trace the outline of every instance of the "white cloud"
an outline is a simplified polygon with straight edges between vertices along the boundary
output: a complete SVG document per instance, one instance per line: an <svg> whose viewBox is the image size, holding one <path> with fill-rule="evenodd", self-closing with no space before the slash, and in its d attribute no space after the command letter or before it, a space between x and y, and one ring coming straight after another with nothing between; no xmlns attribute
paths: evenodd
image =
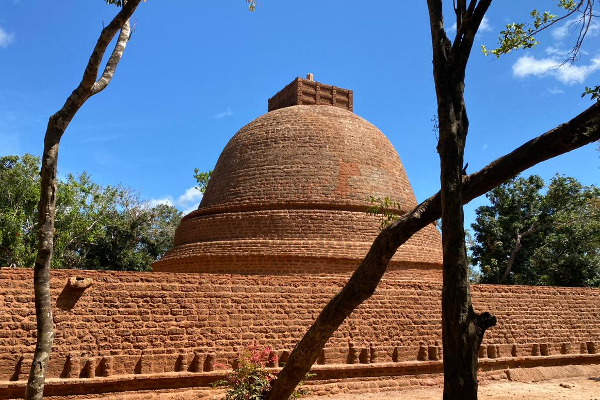
<svg viewBox="0 0 600 400"><path fill-rule="evenodd" d="M547 92L551 95L561 94L565 92L561 89L557 88L547 88Z"/></svg>
<svg viewBox="0 0 600 400"><path fill-rule="evenodd" d="M586 65L564 64L561 67L561 62L553 58L545 58L537 59L531 56L521 56L513 66L513 76L521 78L532 76L550 76L565 84L581 84L590 75L600 69L600 56L593 58L590 64Z"/></svg>
<svg viewBox="0 0 600 400"><path fill-rule="evenodd" d="M492 27L489 23L489 19L488 18L484 16L480 25L479 31L488 31L488 32L492 31Z"/></svg>
<svg viewBox="0 0 600 400"><path fill-rule="evenodd" d="M597 19L592 19L586 35L587 37L591 37L598 36L599 33L600 35L600 24Z"/></svg>
<svg viewBox="0 0 600 400"><path fill-rule="evenodd" d="M213 119L219 119L233 115L233 112L229 109L231 108L227 108L227 110L216 114L211 116L210 118Z"/></svg>
<svg viewBox="0 0 600 400"><path fill-rule="evenodd" d="M448 28L447 32L451 34L455 34L456 32L457 27L457 23L455 22Z"/></svg>
<svg viewBox="0 0 600 400"><path fill-rule="evenodd" d="M202 194L199 190L193 187L187 189L184 193L176 198L170 195L160 198L154 199L150 199L148 203L152 207L160 204L164 204L175 207L182 211L185 215L197 209L198 206L202 198Z"/></svg>
<svg viewBox="0 0 600 400"><path fill-rule="evenodd" d="M537 76L546 74L550 71L555 69L559 67L560 63L558 63L554 60L549 58L537 59L531 56L521 56L517 61L512 67L514 75L518 77L525 77L529 75L533 75Z"/></svg>
<svg viewBox="0 0 600 400"><path fill-rule="evenodd" d="M560 56L566 59L568 56L569 51L561 48L553 46L549 46L544 49L544 52L549 55L554 56Z"/></svg>
<svg viewBox="0 0 600 400"><path fill-rule="evenodd" d="M579 33L579 31L581 28L581 20L578 18L574 18L565 21L562 25L560 25L552 30L551 34L554 40L561 41L571 34L575 32ZM592 19L589 24L587 31L586 36L591 37L598 35L600 32L600 24L595 20L597 19Z"/></svg>
<svg viewBox="0 0 600 400"><path fill-rule="evenodd" d="M179 196L177 200L177 204L187 204L191 202L198 202L200 201L202 197L202 193L197 189L195 187L191 187L186 190L181 196Z"/></svg>
<svg viewBox="0 0 600 400"><path fill-rule="evenodd" d="M152 207L154 207L160 204L164 204L169 206L173 206L173 200L171 196L167 196L167 197L156 199L150 199L148 202L148 204Z"/></svg>
<svg viewBox="0 0 600 400"><path fill-rule="evenodd" d="M488 18L484 16L480 25L478 32L488 32L492 31L492 27L489 23L489 19ZM455 21L447 30L448 34L450 34L454 35L456 32L457 27L457 23Z"/></svg>
<svg viewBox="0 0 600 400"><path fill-rule="evenodd" d="M564 71L560 72L559 79L563 82L569 84L579 83L583 83L586 78L590 75L596 71L600 70L600 57L596 57L591 60L591 63L587 65L571 65L569 64L565 65Z"/></svg>
<svg viewBox="0 0 600 400"><path fill-rule="evenodd" d="M198 209L198 204L194 205L192 205L187 208L182 210L183 214L186 215Z"/></svg>
<svg viewBox="0 0 600 400"><path fill-rule="evenodd" d="M14 33L9 33L6 31L1 27L0 28L0 47L6 47L11 43L14 41L14 37L15 37Z"/></svg>
<svg viewBox="0 0 600 400"><path fill-rule="evenodd" d="M576 23L576 19L566 20L562 25L557 26L556 28L552 29L551 34L554 39L555 40L560 41L566 37L569 33L569 26L570 28L575 21Z"/></svg>

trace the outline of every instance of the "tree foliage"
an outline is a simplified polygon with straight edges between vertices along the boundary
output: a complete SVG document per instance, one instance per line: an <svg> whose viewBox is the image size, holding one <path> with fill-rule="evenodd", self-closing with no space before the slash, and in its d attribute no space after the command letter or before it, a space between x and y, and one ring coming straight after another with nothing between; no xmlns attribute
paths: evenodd
<svg viewBox="0 0 600 400"><path fill-rule="evenodd" d="M487 193L490 205L478 207L476 221L472 226L475 240L471 248L473 261L480 266L482 283L504 283L538 285L579 286L600 286L600 189L593 186L585 186L572 177L554 176L544 193L545 184L541 177L534 175L527 178L516 177Z"/></svg>
<svg viewBox="0 0 600 400"><path fill-rule="evenodd" d="M37 243L37 203L40 195L39 170L39 159L31 155L27 154L22 157L14 156L7 156L0 158L0 182L2 182L2 189L0 193L0 266L32 266L35 258L35 251Z"/></svg>
<svg viewBox="0 0 600 400"><path fill-rule="evenodd" d="M197 183L196 189L200 191L203 195L204 194L207 188L210 179L212 175L213 170L209 170L208 172L200 172L198 168L194 168L194 174L193 176Z"/></svg>
<svg viewBox="0 0 600 400"><path fill-rule="evenodd" d="M559 22L576 15L577 19L572 25L579 28L578 36L569 56L566 61L573 61L577 60L581 50L581 46L585 38L590 31L592 23L592 18L598 18L593 9L595 4L595 0L558 0L557 5L562 15L557 15L549 11L539 12L536 8L530 12L531 21L527 22L514 22L507 24L505 30L501 31L498 39L498 43L496 49L488 50L485 45L481 45L482 51L485 55L491 54L497 57L511 52L515 50L532 48L540 43L536 38L538 34Z"/></svg>
<svg viewBox="0 0 600 400"><path fill-rule="evenodd" d="M161 204L152 206L140 200L138 195L129 188L121 186L102 186L94 182L89 174L85 172L76 176L71 174L58 182L54 244L52 268L132 270L140 271L149 270L151 263L159 258L171 247L175 230L182 216L181 212L171 206ZM0 266L33 267L37 243L37 201L40 189L39 180L40 159L26 153L24 156L6 156L0 158L0 180L4 188L0 193Z"/></svg>
<svg viewBox="0 0 600 400"><path fill-rule="evenodd" d="M519 49L529 49L541 43L537 39L538 34L559 22L565 20L577 31L577 37L568 55L557 68L566 63L572 63L578 60L585 37L593 32L592 27L594 23L593 19L599 17L594 12L595 0L558 0L557 6L563 14L559 16L548 11L541 13L535 8L530 14L532 21L528 22L514 22L507 24L505 29L500 32L497 47L489 51L485 45L480 46L484 55L493 55L498 58L503 55ZM582 98L589 95L592 100L600 101L600 86L585 87ZM575 16L573 20L567 18Z"/></svg>
<svg viewBox="0 0 600 400"><path fill-rule="evenodd" d="M582 98L588 95L590 95L591 100L593 100L600 101L600 86L598 85L597 85L593 87L585 87L584 91L581 95Z"/></svg>
<svg viewBox="0 0 600 400"><path fill-rule="evenodd" d="M380 221L380 229L383 229L388 226L394 221L398 219L398 217L401 212L400 203L396 201L392 200L387 196L383 199L378 197L370 196L367 199L371 204L368 208L366 213L369 215L373 215L378 217Z"/></svg>

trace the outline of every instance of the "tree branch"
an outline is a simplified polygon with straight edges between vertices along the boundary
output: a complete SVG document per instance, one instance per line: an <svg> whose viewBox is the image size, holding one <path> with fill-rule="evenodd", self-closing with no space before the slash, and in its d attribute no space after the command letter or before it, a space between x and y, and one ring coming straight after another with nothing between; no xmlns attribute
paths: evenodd
<svg viewBox="0 0 600 400"><path fill-rule="evenodd" d="M124 24L121 30L113 51L106 65L103 73L100 79L92 85L91 95L94 95L105 89L110 82L121 59L130 37L131 29L128 19Z"/></svg>
<svg viewBox="0 0 600 400"><path fill-rule="evenodd" d="M467 14L466 19L466 26L460 31L463 33L459 38L458 31L457 32L457 37L453 46L453 59L455 63L455 70L465 71L468 60L471 53L476 34L480 26L484 16L491 4L491 0L480 0L478 4L475 7L473 0L469 6L469 10L473 11Z"/></svg>
<svg viewBox="0 0 600 400"><path fill-rule="evenodd" d="M449 40L444 29L444 25L441 0L427 0L430 20L431 39L432 37L433 56L434 70L440 67L440 63L445 63L447 56L445 49L449 50Z"/></svg>
<svg viewBox="0 0 600 400"><path fill-rule="evenodd" d="M457 4L454 8L455 13L456 17L457 32L460 32L462 29L463 23L467 15L466 11L467 9L466 0L458 0Z"/></svg>
<svg viewBox="0 0 600 400"><path fill-rule="evenodd" d="M80 238L82 236L87 233L95 226L98 221L99 220L94 220L90 225L77 235L75 235L71 236L70 240L65 244L64 248L67 249L68 249L71 244L74 243L75 240Z"/></svg>
<svg viewBox="0 0 600 400"><path fill-rule="evenodd" d="M50 118L53 125L60 130L64 131L77 111L88 98L99 92L107 86L109 80L104 84L99 84L99 86L104 86L94 91L93 88L95 86L101 62L107 48L117 32L123 28L129 29L129 25L127 22L141 1L142 0L128 0L121 10L113 19L102 31L93 50L86 67L81 81L78 86L70 95L61 109ZM120 48L121 39L122 31L112 55L107 64L107 69L109 69L109 63L114 66L110 75L111 78L117 63L119 62L114 60ZM52 132L51 138L54 138L58 132ZM108 72L105 70L100 82Z"/></svg>
<svg viewBox="0 0 600 400"><path fill-rule="evenodd" d="M496 317L487 312L482 312L484 313L479 314L476 319L477 321L477 325L482 331L482 332L496 325L497 321ZM482 334L478 336L482 339L483 338L483 334Z"/></svg>
<svg viewBox="0 0 600 400"><path fill-rule="evenodd" d="M578 37L574 46L570 52L571 56L569 57L568 61L574 62L577 58L581 49L584 40L588 33L589 29L592 24L593 10L593 5L594 1L587 0L586 6L582 12L581 22L582 26L579 32ZM582 4L583 0L576 9L577 11ZM566 18L568 15L563 17Z"/></svg>
<svg viewBox="0 0 600 400"><path fill-rule="evenodd" d="M471 0L467 9L467 15L472 15L474 11L477 4L477 0Z"/></svg>
<svg viewBox="0 0 600 400"><path fill-rule="evenodd" d="M98 39L91 56L90 57L84 73L80 87L84 89L90 90L94 83L96 82L100 65L106 49L118 31L123 29L137 7L142 0L130 0L125 3L120 11L106 27L102 31Z"/></svg>
<svg viewBox="0 0 600 400"><path fill-rule="evenodd" d="M525 232L521 233L517 230L515 244L504 272L500 280L500 284L506 281L514 263L517 254L520 250L522 248L521 239L530 235L544 228L554 225L550 223L546 224L538 225L536 220Z"/></svg>
<svg viewBox="0 0 600 400"><path fill-rule="evenodd" d="M540 136L533 139L506 155L496 160L478 172L467 177L464 190L468 201L483 194L534 165L600 139L600 103L597 102L572 120L553 129ZM482 188L473 192L473 187ZM497 174L500 169L503 173Z"/></svg>

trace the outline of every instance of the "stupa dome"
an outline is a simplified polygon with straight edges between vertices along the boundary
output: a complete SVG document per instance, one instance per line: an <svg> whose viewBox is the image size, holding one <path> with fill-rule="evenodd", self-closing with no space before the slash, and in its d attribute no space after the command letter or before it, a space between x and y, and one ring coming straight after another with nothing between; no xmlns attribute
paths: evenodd
<svg viewBox="0 0 600 400"><path fill-rule="evenodd" d="M376 127L352 112L351 91L350 94L347 102L333 101L336 106L319 104L283 106L259 117L242 128L228 143L220 156L198 209L184 217L176 233L173 249L153 265L154 271L271 274L308 273L328 274L353 271L364 257L380 228L380 219L365 212L370 205L369 197L388 198L399 203L401 213L408 211L418 204L397 152L389 141ZM440 268L441 248L439 233L430 225L404 245L392 261L391 268ZM298 79L291 84L319 85L322 92L333 87ZM335 88L333 98L344 90Z"/></svg>

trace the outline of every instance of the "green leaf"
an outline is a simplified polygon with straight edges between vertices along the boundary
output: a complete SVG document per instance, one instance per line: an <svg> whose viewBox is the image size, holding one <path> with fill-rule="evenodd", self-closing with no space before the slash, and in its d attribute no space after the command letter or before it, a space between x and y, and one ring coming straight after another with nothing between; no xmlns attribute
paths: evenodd
<svg viewBox="0 0 600 400"><path fill-rule="evenodd" d="M588 95L590 95L591 100L595 100L600 101L600 86L596 86L592 88L586 86L584 91L581 95L582 98Z"/></svg>

